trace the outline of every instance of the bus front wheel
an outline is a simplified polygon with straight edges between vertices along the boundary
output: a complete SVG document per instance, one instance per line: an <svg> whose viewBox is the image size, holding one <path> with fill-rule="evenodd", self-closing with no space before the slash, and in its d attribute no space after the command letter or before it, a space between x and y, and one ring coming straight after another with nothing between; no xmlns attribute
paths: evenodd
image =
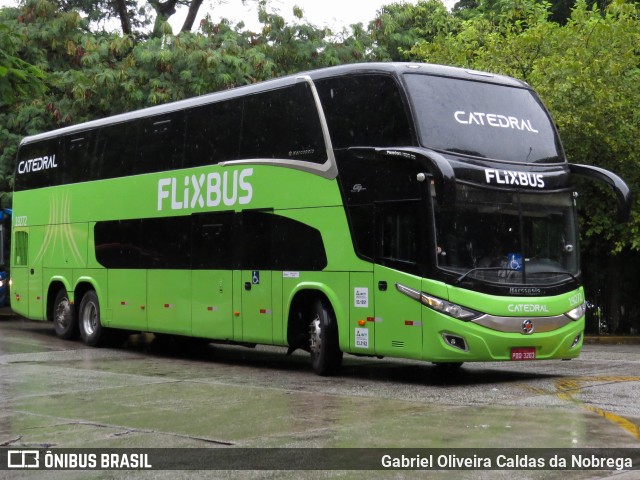
<svg viewBox="0 0 640 480"><path fill-rule="evenodd" d="M63 288L58 291L54 301L53 310L53 320L54 330L57 336L62 339L68 340L76 337L78 328L78 321L75 312L75 306L70 302L68 292Z"/></svg>
<svg viewBox="0 0 640 480"><path fill-rule="evenodd" d="M328 307L320 300L316 300L311 309L309 328L309 344L311 356L312 367L315 372L320 375L330 375L336 372L341 365L343 355L339 348L338 330L336 320L332 310Z"/></svg>
<svg viewBox="0 0 640 480"><path fill-rule="evenodd" d="M99 346L102 342L106 330L102 326L100 320L100 309L97 294L91 290L84 295L80 304L79 311L79 328L82 339L87 346Z"/></svg>

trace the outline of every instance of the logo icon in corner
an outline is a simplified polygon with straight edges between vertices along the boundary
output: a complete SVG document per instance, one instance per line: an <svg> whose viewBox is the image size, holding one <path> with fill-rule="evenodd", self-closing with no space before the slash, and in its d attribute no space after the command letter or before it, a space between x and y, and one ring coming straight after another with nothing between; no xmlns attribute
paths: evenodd
<svg viewBox="0 0 640 480"><path fill-rule="evenodd" d="M522 333L526 335L532 334L534 331L534 325L533 320L529 319L527 319L523 321L522 326Z"/></svg>

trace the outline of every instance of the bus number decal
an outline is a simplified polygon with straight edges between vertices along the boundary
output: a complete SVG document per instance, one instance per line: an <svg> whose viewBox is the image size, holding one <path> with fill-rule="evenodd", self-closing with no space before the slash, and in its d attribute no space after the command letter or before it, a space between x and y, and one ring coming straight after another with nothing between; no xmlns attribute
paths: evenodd
<svg viewBox="0 0 640 480"><path fill-rule="evenodd" d="M241 170L227 171L222 173L214 172L207 174L185 176L182 181L175 177L158 179L157 200L158 212L167 209L175 210L194 209L198 206L202 208L207 207L216 207L222 204L226 206L232 206L238 203L242 205L248 204L252 201L253 189L251 183L247 180L253 173L253 167Z"/></svg>
<svg viewBox="0 0 640 480"><path fill-rule="evenodd" d="M15 226L18 227L23 227L27 226L28 222L27 220L27 216L18 216L16 217L15 218Z"/></svg>

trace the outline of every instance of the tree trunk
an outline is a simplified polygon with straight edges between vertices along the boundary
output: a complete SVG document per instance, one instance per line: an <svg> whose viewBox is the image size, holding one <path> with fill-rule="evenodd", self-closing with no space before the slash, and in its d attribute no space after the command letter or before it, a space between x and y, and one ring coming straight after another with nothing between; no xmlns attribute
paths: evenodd
<svg viewBox="0 0 640 480"><path fill-rule="evenodd" d="M116 10L120 18L123 35L131 35L132 33L131 23L129 17L125 4L125 0L114 0Z"/></svg>
<svg viewBox="0 0 640 480"><path fill-rule="evenodd" d="M203 2L203 0L192 0L189 6L189 10L186 18L181 30L181 32L189 32L192 28L198 13L199 9Z"/></svg>

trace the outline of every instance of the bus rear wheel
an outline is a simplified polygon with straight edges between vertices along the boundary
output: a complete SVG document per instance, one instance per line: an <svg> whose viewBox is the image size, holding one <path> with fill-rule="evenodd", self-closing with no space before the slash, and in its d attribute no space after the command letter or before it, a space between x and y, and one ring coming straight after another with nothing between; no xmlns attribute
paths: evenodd
<svg viewBox="0 0 640 480"><path fill-rule="evenodd" d="M311 356L312 369L319 375L330 375L336 373L341 366L343 354L339 348L338 328L333 311L320 300L316 300L313 304L310 314L309 333L309 345Z"/></svg>
<svg viewBox="0 0 640 480"><path fill-rule="evenodd" d="M62 287L57 293L54 301L53 310L53 320L54 330L57 336L62 339L68 340L76 337L78 332L78 320L76 314L74 305L70 303L68 292Z"/></svg>
<svg viewBox="0 0 640 480"><path fill-rule="evenodd" d="M80 304L78 315L79 321L79 328L82 340L87 346L98 346L103 342L105 335L105 330L100 321L100 309L97 295L92 289L84 295Z"/></svg>

